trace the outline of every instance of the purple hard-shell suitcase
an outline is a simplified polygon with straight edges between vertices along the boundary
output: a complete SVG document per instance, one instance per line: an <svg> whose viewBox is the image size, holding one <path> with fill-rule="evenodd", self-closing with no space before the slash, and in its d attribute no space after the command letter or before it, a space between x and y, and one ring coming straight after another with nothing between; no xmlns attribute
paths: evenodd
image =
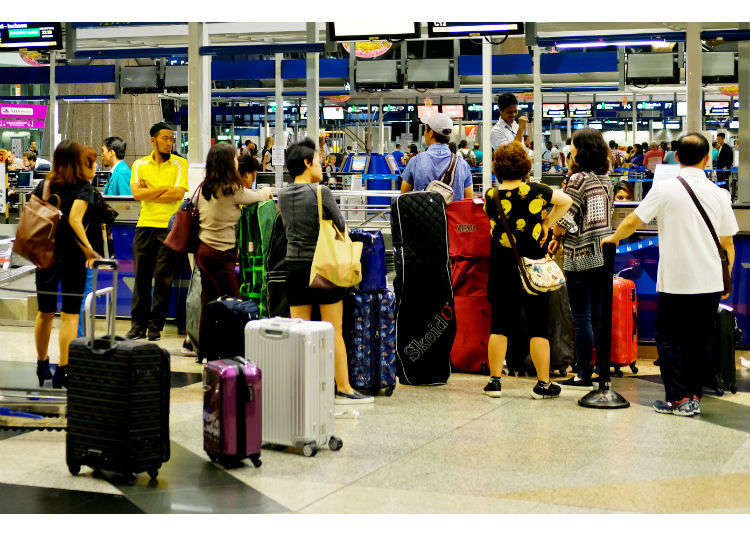
<svg viewBox="0 0 750 536"><path fill-rule="evenodd" d="M204 436L204 449L212 460L227 465L235 465L245 458L249 458L255 467L261 467L262 411L261 371L255 364L240 357L235 358L209 361L203 372L204 403L203 410Z"/></svg>

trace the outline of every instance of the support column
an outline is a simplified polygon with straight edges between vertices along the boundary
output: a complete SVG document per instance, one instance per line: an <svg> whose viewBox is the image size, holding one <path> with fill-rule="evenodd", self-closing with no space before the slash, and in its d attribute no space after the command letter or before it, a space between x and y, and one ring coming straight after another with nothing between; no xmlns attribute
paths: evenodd
<svg viewBox="0 0 750 536"><path fill-rule="evenodd" d="M638 121L637 118L637 97L635 93L633 93L632 98L632 145L635 147L637 140Z"/></svg>
<svg viewBox="0 0 750 536"><path fill-rule="evenodd" d="M532 136L532 140L534 144L533 173L533 177L539 181L542 177L542 162L541 155L544 147L542 129L542 105L541 70L540 64L541 60L541 51L539 46L533 46L533 102L534 118Z"/></svg>
<svg viewBox="0 0 750 536"><path fill-rule="evenodd" d="M307 132L309 137L318 145L319 135L320 92L319 53L307 53L306 57L307 67L307 81L306 86L307 108ZM307 39L308 43L314 43L318 41L317 23L313 22L307 22Z"/></svg>
<svg viewBox="0 0 750 536"><path fill-rule="evenodd" d="M384 126L383 119L383 96L381 92L379 99L379 110L378 114L379 122L379 150L380 154L385 154Z"/></svg>
<svg viewBox="0 0 750 536"><path fill-rule="evenodd" d="M742 41L738 43L739 58L738 67L739 99L740 107L738 111L739 125L739 133L738 137L739 151L738 178L738 203L750 203L750 41Z"/></svg>
<svg viewBox="0 0 750 536"><path fill-rule="evenodd" d="M58 143L59 131L59 108L57 98L56 69L56 61L57 51L50 51L50 66L49 75L50 79L49 88L49 120L47 124L47 137L46 144L50 163L52 160L54 151Z"/></svg>
<svg viewBox="0 0 750 536"><path fill-rule="evenodd" d="M569 112L569 106L570 102L569 93L566 93L566 124L567 128L566 143L567 145L567 139L572 139L572 118Z"/></svg>
<svg viewBox="0 0 750 536"><path fill-rule="evenodd" d="M211 56L201 56L199 52L200 47L208 44L208 35L204 23L194 22L188 22L188 159L189 163L204 163L210 146L211 130Z"/></svg>
<svg viewBox="0 0 750 536"><path fill-rule="evenodd" d="M275 184L276 188L281 188L283 179L283 159L279 158L286 144L284 125L283 86L281 74L281 66L283 58L283 53L275 53L275 98L276 102L275 115L275 126L274 131L275 135L273 160L275 171Z"/></svg>
<svg viewBox="0 0 750 536"><path fill-rule="evenodd" d="M492 187L492 172L493 150L491 145L490 136L492 125L492 44L484 38L482 41L482 149L484 153L482 172L482 191L483 193Z"/></svg>
<svg viewBox="0 0 750 536"><path fill-rule="evenodd" d="M688 22L687 27L686 39L687 67L686 81L687 89L687 132L701 132L702 128L702 50L700 34L701 30L701 23L697 22Z"/></svg>

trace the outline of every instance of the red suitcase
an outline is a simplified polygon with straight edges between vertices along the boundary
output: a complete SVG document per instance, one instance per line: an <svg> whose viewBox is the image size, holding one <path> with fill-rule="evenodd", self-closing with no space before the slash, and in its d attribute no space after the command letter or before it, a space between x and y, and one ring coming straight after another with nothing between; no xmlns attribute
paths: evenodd
<svg viewBox="0 0 750 536"><path fill-rule="evenodd" d="M491 311L487 296L487 286L489 271L490 241L490 227L489 220L483 210L483 199L466 199L451 203L446 210L449 239L449 252L452 268L452 281L457 329L451 353L451 360L454 370L465 372L480 372L488 367L487 360L487 348L491 323Z"/></svg>
<svg viewBox="0 0 750 536"><path fill-rule="evenodd" d="M615 374L621 378L623 374L620 368L624 366L629 366L634 374L638 372L636 364L638 349L637 314L636 287L633 281L615 275L613 282L612 325L610 364L615 370Z"/></svg>

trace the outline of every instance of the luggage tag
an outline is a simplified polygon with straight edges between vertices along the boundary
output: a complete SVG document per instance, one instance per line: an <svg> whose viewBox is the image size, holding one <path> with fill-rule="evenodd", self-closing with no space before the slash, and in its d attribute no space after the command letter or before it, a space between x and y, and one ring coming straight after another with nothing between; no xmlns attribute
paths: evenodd
<svg viewBox="0 0 750 536"><path fill-rule="evenodd" d="M472 200L475 203L473 204L482 205L484 204L484 199L476 197L473 197Z"/></svg>

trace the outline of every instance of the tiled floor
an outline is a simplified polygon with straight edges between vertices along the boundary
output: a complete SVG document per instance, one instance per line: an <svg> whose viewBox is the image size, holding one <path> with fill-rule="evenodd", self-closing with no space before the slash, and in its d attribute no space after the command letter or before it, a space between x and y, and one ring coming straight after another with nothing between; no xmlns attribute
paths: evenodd
<svg viewBox="0 0 750 536"><path fill-rule="evenodd" d="M202 449L200 366L180 353L182 339L169 327L160 344L172 352L173 385L171 415L172 458L161 470L158 483L149 483L143 474L132 487L118 482L112 475L95 475L86 467L78 477L70 476L64 462L64 432L0 432L0 513L46 512L147 513L457 513L750 512L750 371L743 372L739 394L705 398L703 416L691 420L655 414L649 405L662 394L657 368L644 359L639 378L629 375L614 382L614 387L632 403L630 409L610 411L580 409L576 402L583 392L567 390L558 400L531 400L528 394L534 382L528 378L504 378L504 398L495 401L480 394L486 377L454 373L447 385L436 387L398 387L393 395L336 420L336 433L345 441L342 451L322 450L314 459L288 452L264 449L259 470L250 464L228 471L210 462ZM0 386L34 388L34 358L31 328L0 327L0 339L8 342L0 359ZM642 355L653 357L653 348L642 347ZM52 362L56 362L56 347L51 346Z"/></svg>

